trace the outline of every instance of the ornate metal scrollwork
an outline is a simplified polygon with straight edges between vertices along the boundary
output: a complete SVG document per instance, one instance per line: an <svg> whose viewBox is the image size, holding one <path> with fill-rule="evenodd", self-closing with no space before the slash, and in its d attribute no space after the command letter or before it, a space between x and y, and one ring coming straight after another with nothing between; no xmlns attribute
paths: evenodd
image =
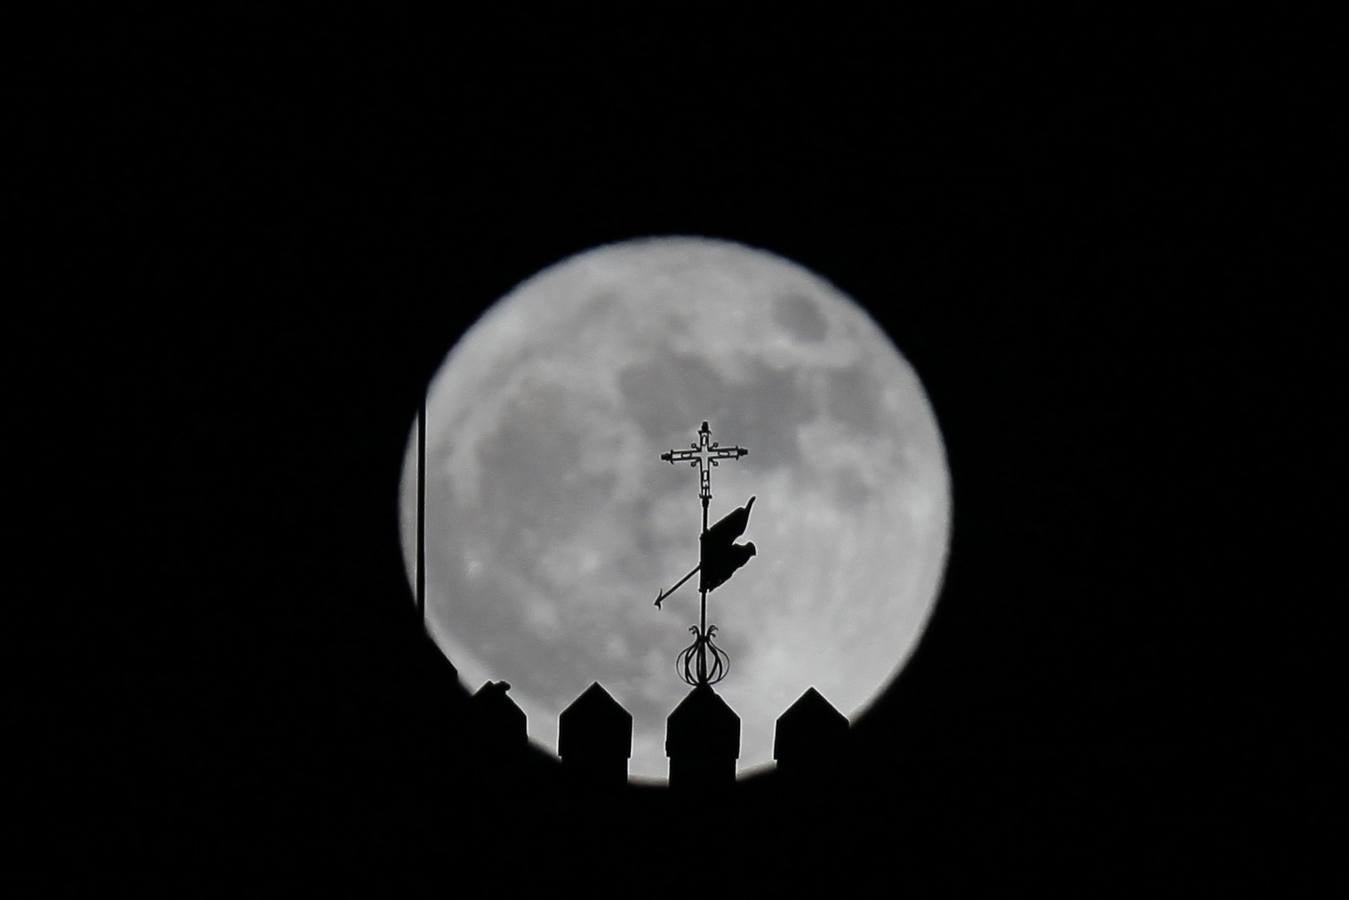
<svg viewBox="0 0 1349 900"><path fill-rule="evenodd" d="M690 633L694 635L694 642L682 651L676 659L676 672L683 681L691 686L702 684L714 685L723 679L729 672L729 656L712 641L717 631L717 625L710 625L705 632L701 632L697 625L689 626Z"/></svg>

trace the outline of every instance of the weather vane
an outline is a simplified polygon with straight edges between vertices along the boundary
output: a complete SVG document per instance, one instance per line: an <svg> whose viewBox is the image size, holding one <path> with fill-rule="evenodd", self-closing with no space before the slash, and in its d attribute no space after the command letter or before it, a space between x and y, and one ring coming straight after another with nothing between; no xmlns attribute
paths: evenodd
<svg viewBox="0 0 1349 900"><path fill-rule="evenodd" d="M702 509L699 564L670 588L658 594L654 604L659 610L663 601L696 573L701 572L699 587L701 596L699 625L689 627L695 641L679 655L675 669L684 681L693 686L715 684L725 677L729 668L729 658L712 640L717 630L716 625L708 626L706 620L707 594L725 582L757 552L753 543L737 544L733 542L745 532L754 497L745 505L726 515L709 529L708 512L711 497L710 470L722 460L738 460L749 452L738 446L723 448L711 441L709 424L705 420L698 432L699 442L690 444L690 449L666 451L660 458L673 464L686 461L700 470L700 497Z"/></svg>

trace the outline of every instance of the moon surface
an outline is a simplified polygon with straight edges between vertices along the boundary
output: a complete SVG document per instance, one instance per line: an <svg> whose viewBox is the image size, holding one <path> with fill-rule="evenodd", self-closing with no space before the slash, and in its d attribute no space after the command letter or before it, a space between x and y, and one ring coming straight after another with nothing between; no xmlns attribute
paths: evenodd
<svg viewBox="0 0 1349 900"><path fill-rule="evenodd" d="M635 718L630 778L665 782L664 720L689 689L675 674L675 661L699 615L696 577L655 608L654 597L697 564L701 517L697 468L660 461L662 451L689 447L706 419L714 442L748 448L748 456L712 468L710 522L757 496L743 541L754 541L758 554L708 597L708 618L730 658L730 672L716 689L742 718L740 774L771 764L775 720L811 685L854 721L892 680L912 652L935 604L946 560L951 515L949 474L937 421L915 371L863 310L821 277L777 255L726 241L697 238L653 238L602 246L567 259L528 279L489 309L459 340L430 384L427 397L426 594L428 628L471 692L490 679L510 682L510 697L527 713L530 739L556 753L558 714L593 681L599 681ZM416 425L412 424L400 496L403 544L410 581L415 573Z"/></svg>

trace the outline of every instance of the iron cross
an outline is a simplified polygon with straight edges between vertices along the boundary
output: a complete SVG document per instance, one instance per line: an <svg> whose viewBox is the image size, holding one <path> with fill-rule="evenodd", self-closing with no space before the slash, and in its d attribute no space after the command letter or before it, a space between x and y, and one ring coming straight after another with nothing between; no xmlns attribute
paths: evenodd
<svg viewBox="0 0 1349 900"><path fill-rule="evenodd" d="M718 466L721 459L736 460L746 455L749 451L738 446L727 448L721 448L718 442L711 442L709 423L704 420L698 433L699 441L685 450L671 450L661 454L660 458L673 464L686 461L700 469L700 490L699 494L703 508L703 526L705 531L708 505L711 498L710 481L710 468Z"/></svg>

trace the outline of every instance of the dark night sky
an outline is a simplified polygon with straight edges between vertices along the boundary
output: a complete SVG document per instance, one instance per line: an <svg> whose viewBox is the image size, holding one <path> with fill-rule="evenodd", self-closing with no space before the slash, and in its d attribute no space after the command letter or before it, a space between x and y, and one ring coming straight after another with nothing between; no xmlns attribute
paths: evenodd
<svg viewBox="0 0 1349 900"><path fill-rule="evenodd" d="M773 21L678 10L645 21L504 13L488 23L311 17L111 23L27 52L16 175L43 252L17 255L32 307L34 450L62 489L39 506L34 529L60 552L60 626L32 646L54 672L43 732L77 777L35 787L68 839L94 843L84 874L123 864L200 891L277 876L310 886L354 871L415 890L487 884L513 860L554 866L569 853L548 829L561 818L611 841L632 885L671 884L654 859L685 839L632 837L619 817L676 832L689 821L659 806L559 814L532 787L501 788L464 770L453 748L463 721L445 673L407 618L394 505L404 439L422 383L480 309L540 267L598 242L652 234L701 233L769 248L825 274L855 298L904 297L870 313L902 341L941 418L954 482L954 539L944 595L916 658L857 733L866 783L783 824L762 811L789 801L759 784L761 835L722 837L716 857L737 884L762 884L754 867L796 845L823 846L813 880L847 876L935 893L1072 882L1099 896L1136 884L1276 883L1298 869L1267 830L1271 821L1315 833L1329 809L1294 773L1330 756L1330 731L1311 703L1326 652L1329 587L1313 573L1331 538L1313 525L1327 507L1332 448L1315 436L1337 409L1318 240L1308 227L1324 113L1305 89L1319 67L1308 23L984 22L979 25L775 14Z"/></svg>

